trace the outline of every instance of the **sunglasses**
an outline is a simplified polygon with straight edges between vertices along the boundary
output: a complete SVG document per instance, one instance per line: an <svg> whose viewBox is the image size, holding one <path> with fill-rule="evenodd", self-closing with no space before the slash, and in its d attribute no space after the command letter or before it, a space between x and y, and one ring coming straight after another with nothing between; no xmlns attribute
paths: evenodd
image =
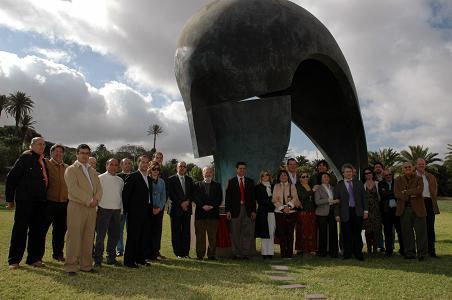
<svg viewBox="0 0 452 300"><path fill-rule="evenodd" d="M310 178L307 176L301 176L301 178Z"/></svg>
<svg viewBox="0 0 452 300"><path fill-rule="evenodd" d="M160 171L160 169L158 168L151 168L151 171Z"/></svg>

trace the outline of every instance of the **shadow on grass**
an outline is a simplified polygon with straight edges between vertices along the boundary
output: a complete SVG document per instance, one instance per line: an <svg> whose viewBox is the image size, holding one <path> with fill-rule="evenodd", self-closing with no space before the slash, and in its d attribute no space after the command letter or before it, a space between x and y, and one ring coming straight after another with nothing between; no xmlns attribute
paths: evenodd
<svg viewBox="0 0 452 300"><path fill-rule="evenodd" d="M62 264L55 262L47 262L47 268L25 268L23 269L43 276L49 276L55 281L83 293L89 292L98 295L110 297L137 297L171 299L183 298L198 299L212 299L212 290L224 287L244 287L258 283L263 284L256 272L262 267L262 271L269 269L267 264L258 264L254 261L237 263L231 260L207 261L168 259L158 263L154 263L149 267L141 267L137 269L130 269L125 267L103 266L99 269L99 273L88 273L80 272L74 277L70 277L64 272Z"/></svg>
<svg viewBox="0 0 452 300"><path fill-rule="evenodd" d="M425 261L420 262L416 259L412 260L408 260L397 254L395 254L391 257L385 257L382 253L371 257L365 255L365 261L359 261L354 259L346 260L339 258L334 259L330 258L320 258L314 257L306 259L297 259L289 261L287 264L297 270L301 271L314 269L318 267L345 266L356 267L368 269L383 270L396 270L410 273L431 274L443 275L448 277L452 277L452 255L440 255L440 258L433 258L427 257Z"/></svg>

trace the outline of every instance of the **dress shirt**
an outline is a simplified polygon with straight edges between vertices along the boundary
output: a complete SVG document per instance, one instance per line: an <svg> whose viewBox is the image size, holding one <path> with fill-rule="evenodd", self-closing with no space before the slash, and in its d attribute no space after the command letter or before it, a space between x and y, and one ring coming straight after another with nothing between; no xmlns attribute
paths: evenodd
<svg viewBox="0 0 452 300"><path fill-rule="evenodd" d="M423 183L423 191L422 196L425 198L431 198L431 196L429 188L429 184L426 176L424 172L424 174L419 173L421 172L416 171L416 174L421 177L422 177Z"/></svg>

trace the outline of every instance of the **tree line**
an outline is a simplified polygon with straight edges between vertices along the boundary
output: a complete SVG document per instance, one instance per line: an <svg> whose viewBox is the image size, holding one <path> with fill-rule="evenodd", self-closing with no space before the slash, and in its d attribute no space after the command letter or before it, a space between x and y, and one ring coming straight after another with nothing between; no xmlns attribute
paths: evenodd
<svg viewBox="0 0 452 300"><path fill-rule="evenodd" d="M7 95L0 95L0 117L8 115L14 118L16 126L6 126L0 127L0 178L4 176L21 152L27 149L32 138L36 136L41 136L35 129L36 122L31 116L34 106L34 101L24 92L18 91ZM369 166L373 166L377 162L381 162L387 167L392 168L395 173L400 173L402 164L409 161L415 165L417 159L421 158L426 161L427 170L432 173L438 178L439 195L452 196L452 144L447 144L446 149L446 154L443 160L438 157L439 153L431 152L428 147L420 145L411 145L405 150L399 152L391 148L386 148L375 151L368 151ZM105 172L105 162L112 157L119 159L129 158L136 164L136 158L144 154L152 157L156 150L157 137L165 132L159 124L153 124L148 127L147 136L153 136L153 147L149 150L139 145L124 145L115 150L110 150L103 144L98 145L93 151L93 155L98 160L98 172ZM303 155L295 156L300 171L314 172L319 159L310 160ZM196 180L202 180L201 168L190 162L187 166L188 174ZM175 174L178 160L174 158L167 161L164 167L170 175ZM75 149L67 148L64 159L66 163L71 164L75 159ZM47 142L47 152L54 143Z"/></svg>

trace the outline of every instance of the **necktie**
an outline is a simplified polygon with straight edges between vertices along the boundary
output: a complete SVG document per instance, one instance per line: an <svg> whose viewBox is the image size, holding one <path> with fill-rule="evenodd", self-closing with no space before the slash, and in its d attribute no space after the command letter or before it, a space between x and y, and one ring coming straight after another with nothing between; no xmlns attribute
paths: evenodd
<svg viewBox="0 0 452 300"><path fill-rule="evenodd" d="M240 203L243 204L245 203L245 192L243 180L243 177L241 177L240 180Z"/></svg>
<svg viewBox="0 0 452 300"><path fill-rule="evenodd" d="M347 188L349 195L349 207L355 207L355 202L353 190L352 183L351 181L347 181Z"/></svg>
<svg viewBox="0 0 452 300"><path fill-rule="evenodd" d="M181 176L180 178L181 184L184 194L186 194L185 180L184 176Z"/></svg>
<svg viewBox="0 0 452 300"><path fill-rule="evenodd" d="M46 171L45 166L43 159L43 155L41 155L38 160L40 165L41 165L42 172L45 183L46 189L48 185L48 179Z"/></svg>

